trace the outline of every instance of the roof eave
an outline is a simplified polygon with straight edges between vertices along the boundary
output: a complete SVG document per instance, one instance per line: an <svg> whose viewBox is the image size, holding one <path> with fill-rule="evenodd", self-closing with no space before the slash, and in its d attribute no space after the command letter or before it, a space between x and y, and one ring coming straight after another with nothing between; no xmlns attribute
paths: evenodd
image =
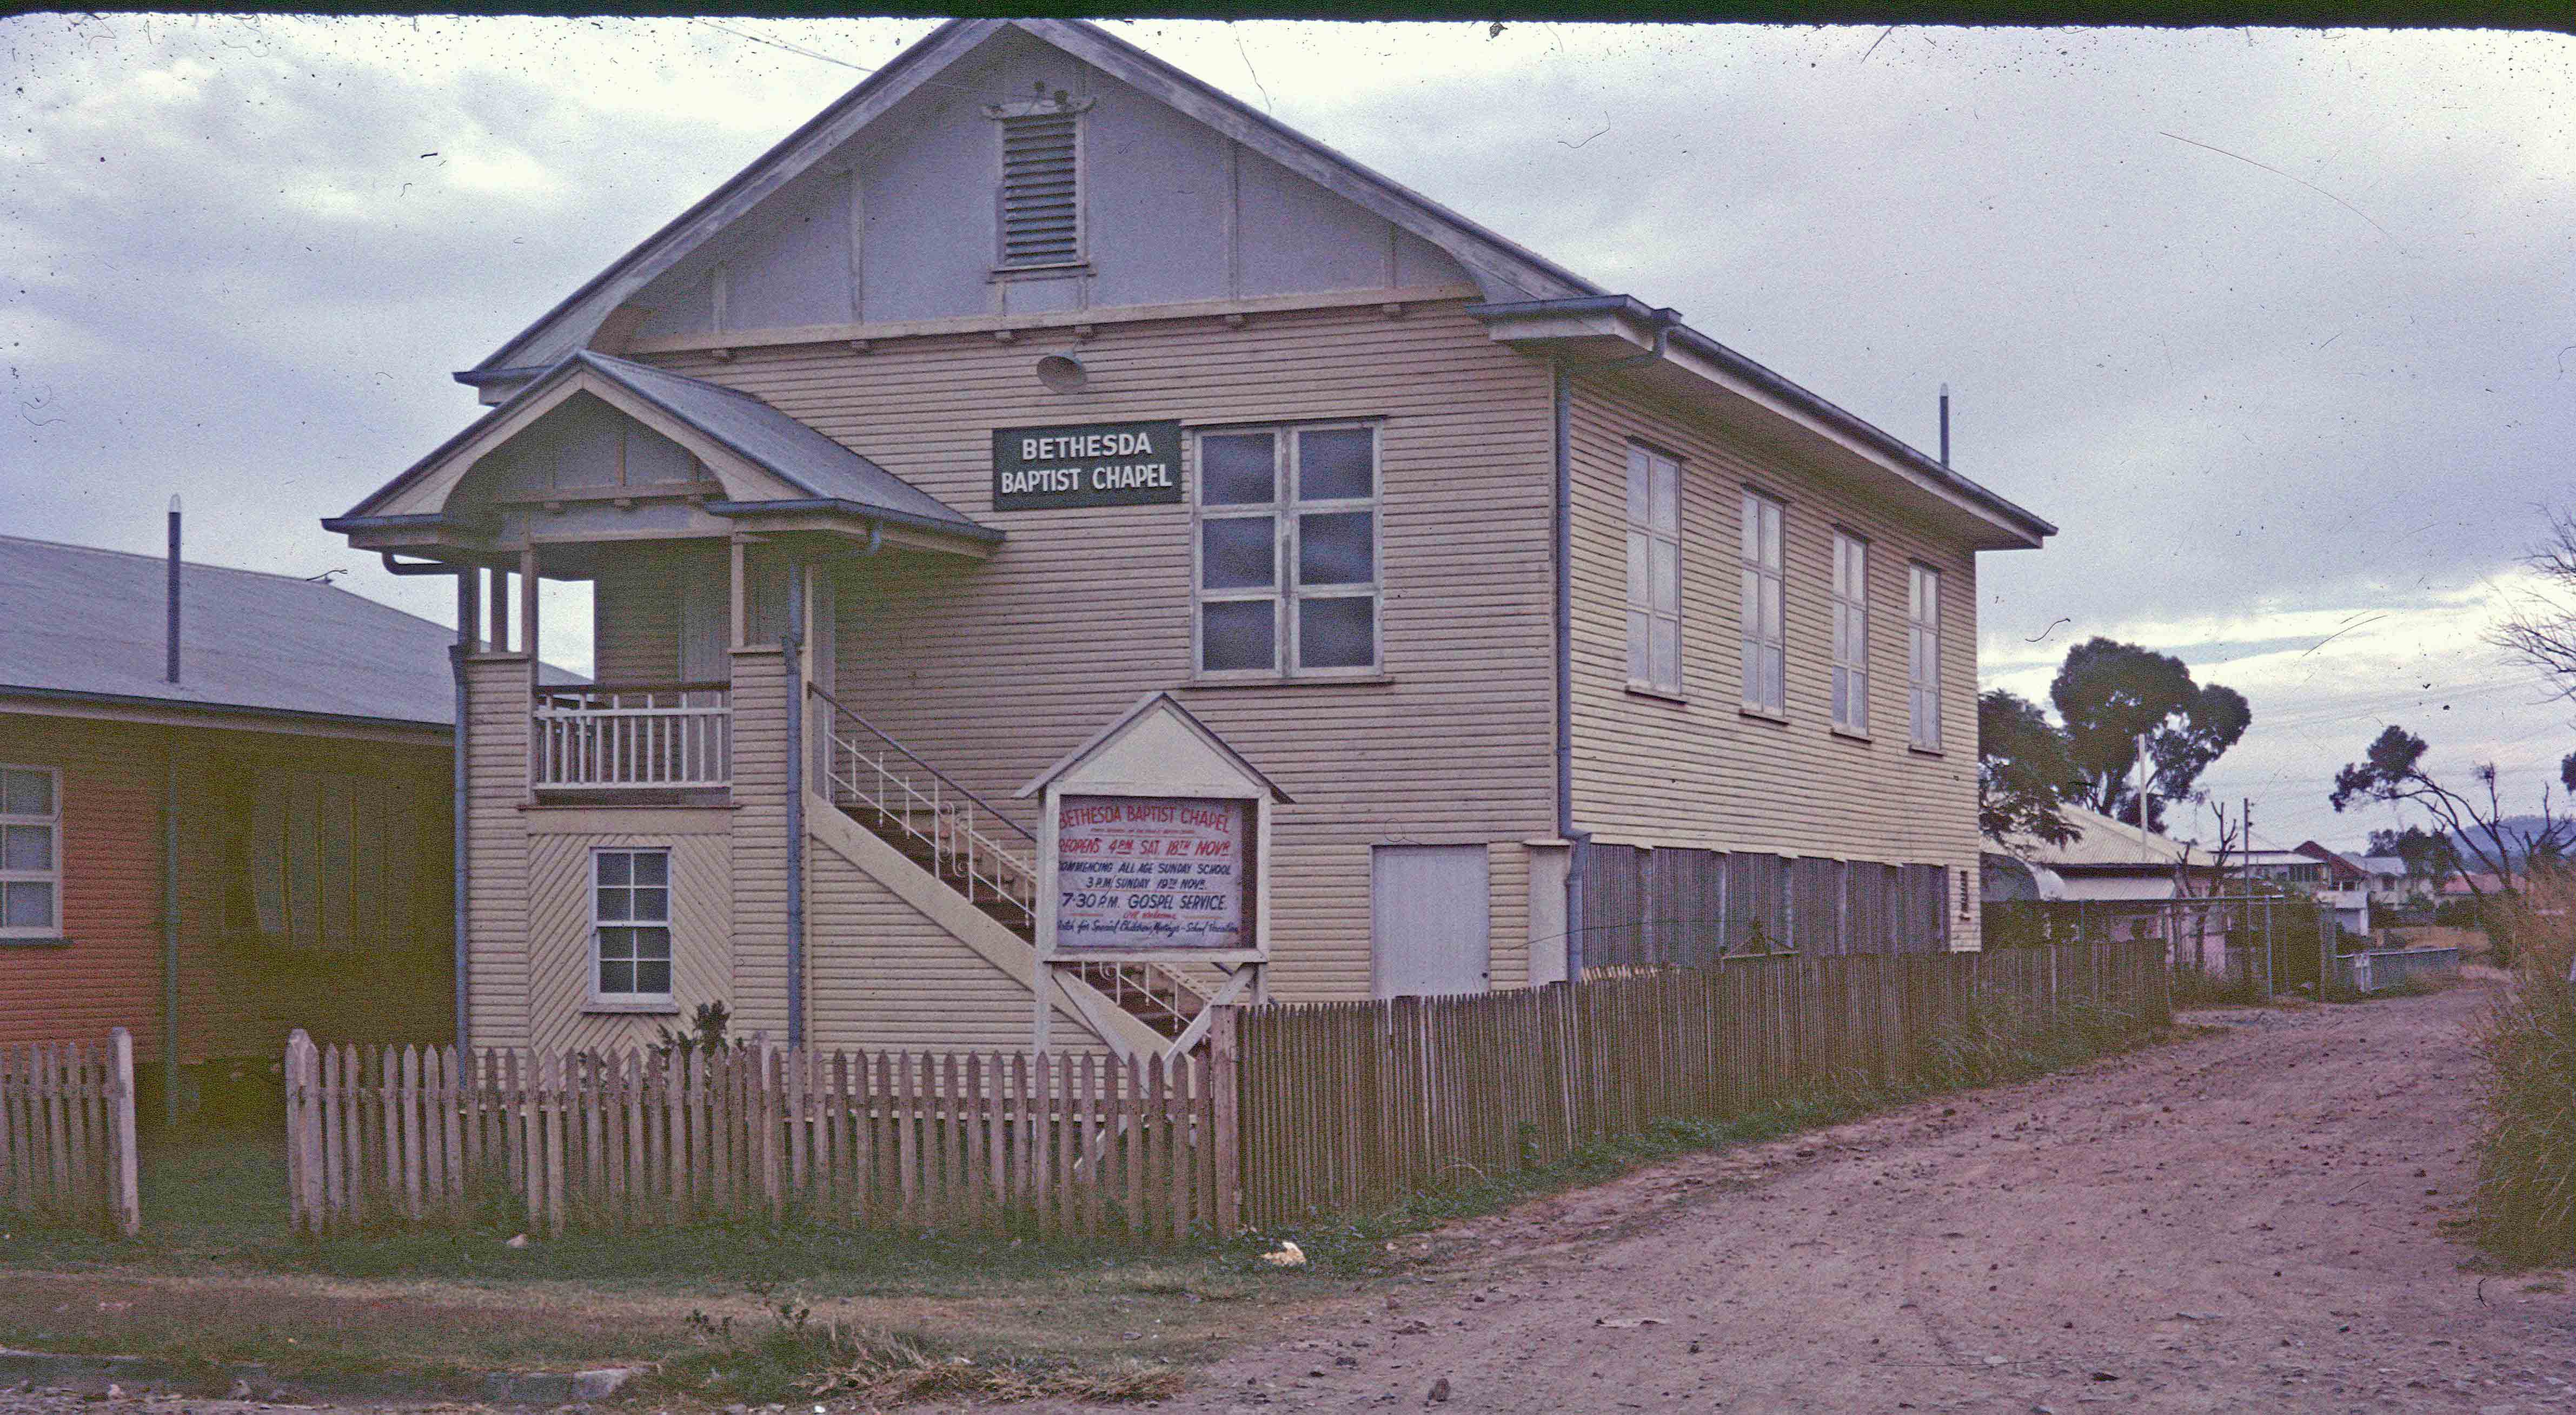
<svg viewBox="0 0 2576 1415"><path fill-rule="evenodd" d="M1794 409L1855 444L1855 450L1890 471L1946 493L2009 538L2006 547L2037 548L2059 527L1993 492L1852 413L1633 296L1616 294L1565 299L1470 304L1465 312L1485 323L1495 339L1520 345L1579 340L1634 346L1641 361L1668 362L1670 352L1648 359L1660 347L1684 349L1758 393ZM1668 347L1657 345L1658 330L1669 325Z"/></svg>
<svg viewBox="0 0 2576 1415"><path fill-rule="evenodd" d="M11 697L171 712L211 717L237 716L378 729L388 728L408 730L441 737L453 734L452 720L407 718L326 712L252 704L244 704L0 683L0 711Z"/></svg>

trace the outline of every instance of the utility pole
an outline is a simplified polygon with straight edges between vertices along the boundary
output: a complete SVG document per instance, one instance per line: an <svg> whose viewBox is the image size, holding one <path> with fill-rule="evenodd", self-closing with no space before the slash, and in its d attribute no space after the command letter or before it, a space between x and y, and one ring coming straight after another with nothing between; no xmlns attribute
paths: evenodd
<svg viewBox="0 0 2576 1415"><path fill-rule="evenodd" d="M2142 836L2147 833L2149 817L2147 799L2150 781L2145 734L2141 733L2136 737L2137 805L2137 824Z"/></svg>

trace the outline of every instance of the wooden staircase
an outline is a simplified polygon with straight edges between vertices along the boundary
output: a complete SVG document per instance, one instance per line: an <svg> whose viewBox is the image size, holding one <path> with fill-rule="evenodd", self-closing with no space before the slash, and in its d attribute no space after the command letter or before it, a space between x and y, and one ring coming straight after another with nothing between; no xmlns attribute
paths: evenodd
<svg viewBox="0 0 2576 1415"><path fill-rule="evenodd" d="M1035 944L1036 840L1026 829L816 688L813 697L826 708L822 729L826 749L825 794L841 812L931 874L1020 939ZM1078 964L1074 975L1163 1038L1179 1038L1207 1006L1207 997L1174 971L1151 963Z"/></svg>

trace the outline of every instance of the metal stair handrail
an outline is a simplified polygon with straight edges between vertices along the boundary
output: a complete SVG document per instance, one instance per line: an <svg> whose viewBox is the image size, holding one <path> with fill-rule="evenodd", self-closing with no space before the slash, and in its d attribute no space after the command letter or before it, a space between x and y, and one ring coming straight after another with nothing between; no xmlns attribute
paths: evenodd
<svg viewBox="0 0 2576 1415"><path fill-rule="evenodd" d="M1013 852L989 829L993 824L1033 845L1035 835L978 795L959 784L815 685L808 690L832 710L822 727L827 747L826 775L834 788L933 851L935 863L944 862L960 874L970 904L989 899L1034 911L1037 884L1034 863ZM844 724L866 734L865 739L844 732ZM905 770L893 760L898 756L913 769ZM927 777L927 790L915 777ZM916 817L927 814L926 828Z"/></svg>
<svg viewBox="0 0 2576 1415"><path fill-rule="evenodd" d="M821 727L828 751L825 773L834 791L836 804L860 806L922 844L962 876L962 890L971 904L986 899L1018 907L1035 923L1038 880L1035 865L986 832L988 821L1034 846L1036 835L841 703L820 686L808 685L808 691L831 710ZM1151 963L1098 963L1083 965L1092 982L1120 1008L1149 1019L1157 1012L1184 1026L1195 1014L1190 1003L1205 1005L1205 994L1171 968ZM891 761L896 755L929 780L927 791ZM843 731L843 723L865 734L876 746ZM927 829L915 819L927 815Z"/></svg>

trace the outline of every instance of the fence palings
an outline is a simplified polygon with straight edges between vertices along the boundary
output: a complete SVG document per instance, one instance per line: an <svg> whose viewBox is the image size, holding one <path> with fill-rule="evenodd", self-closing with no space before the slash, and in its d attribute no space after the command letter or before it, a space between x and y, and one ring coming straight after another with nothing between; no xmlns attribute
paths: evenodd
<svg viewBox="0 0 2576 1415"><path fill-rule="evenodd" d="M63 1220L104 1223L131 1237L140 1227L139 1170L136 1148L135 1090L131 1035L120 1027L104 1042L42 1043L0 1047L0 1209Z"/></svg>
<svg viewBox="0 0 2576 1415"><path fill-rule="evenodd" d="M1937 1062L1940 1040L1984 1011L2043 1025L2080 1006L2110 1009L2139 1029L2170 1021L2169 978L2156 942L1943 954L1732 957L1707 966L1632 972L1534 989L1462 997L1264 1006L1241 1016L1235 1107L1242 1128L1241 1221L1257 1227L1384 1205L1429 1186L1561 1160L1579 1144L1642 1131L1666 1120L1722 1120L1815 1092L1918 1081Z"/></svg>
<svg viewBox="0 0 2576 1415"><path fill-rule="evenodd" d="M1166 1242L1232 1226L1241 1210L1235 1034L1228 1011L1200 1050L1182 1058L1114 1060L1096 1056L863 1052L814 1055L749 1045L718 1052L582 1054L318 1044L298 1030L285 1053L289 1209L298 1231L319 1232L364 1225L429 1226L500 1217L545 1234L569 1228L757 1218L947 1227L974 1224ZM54 1150L19 1143L13 1130L0 1165L34 1155L47 1186ZM0 1052L0 1098L16 1103L9 1060Z"/></svg>

